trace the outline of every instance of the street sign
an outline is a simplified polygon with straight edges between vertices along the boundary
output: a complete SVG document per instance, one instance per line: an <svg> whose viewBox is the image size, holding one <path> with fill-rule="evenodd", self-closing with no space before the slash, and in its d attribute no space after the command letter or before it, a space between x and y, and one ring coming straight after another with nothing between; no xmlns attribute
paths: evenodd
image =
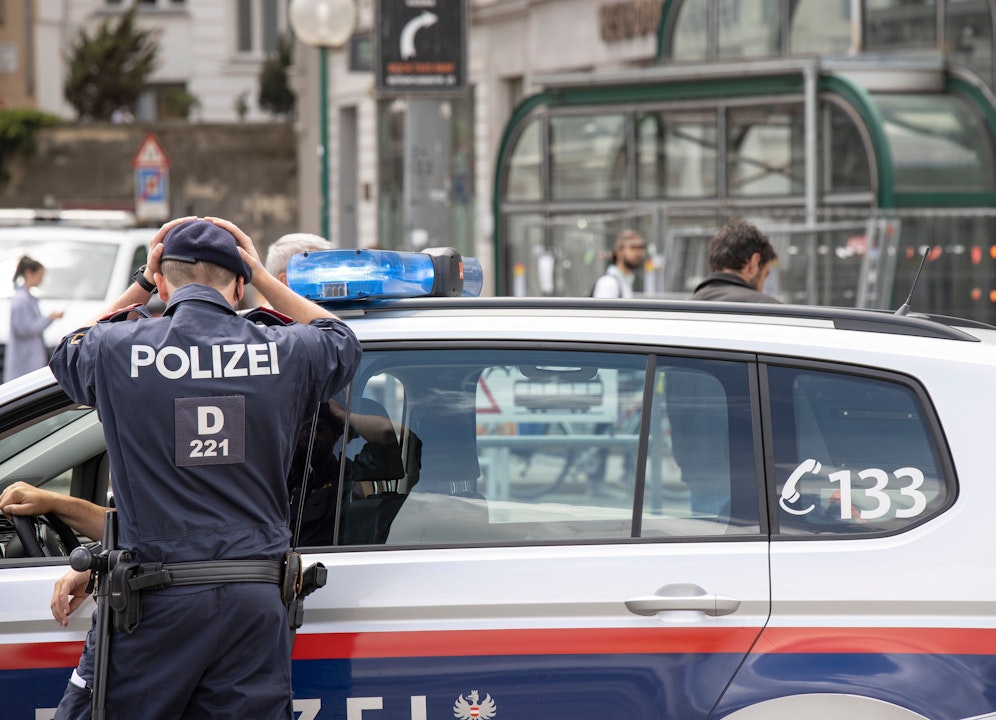
<svg viewBox="0 0 996 720"><path fill-rule="evenodd" d="M132 166L134 170L135 192L135 216L141 222L162 222L169 218L169 161L161 145L155 135L150 133L146 136L132 160Z"/></svg>
<svg viewBox="0 0 996 720"><path fill-rule="evenodd" d="M350 37L348 47L349 72L372 72L374 68L374 45L372 33L368 31L366 32L356 32Z"/></svg>
<svg viewBox="0 0 996 720"><path fill-rule="evenodd" d="M466 49L467 23L466 0L378 0L376 4L378 36L377 90L384 93L403 94L425 92L444 93L463 92L466 88Z"/></svg>

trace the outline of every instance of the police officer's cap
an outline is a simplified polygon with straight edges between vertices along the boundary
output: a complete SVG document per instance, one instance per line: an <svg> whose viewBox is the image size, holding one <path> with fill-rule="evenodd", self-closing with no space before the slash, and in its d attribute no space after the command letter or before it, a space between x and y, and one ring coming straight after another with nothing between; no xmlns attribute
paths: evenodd
<svg viewBox="0 0 996 720"><path fill-rule="evenodd" d="M210 262L230 270L250 283L252 275L251 269L242 259L238 251L238 243L231 233L209 221L197 219L177 225L169 230L163 240L164 250L161 260L173 260L189 263L200 261Z"/></svg>

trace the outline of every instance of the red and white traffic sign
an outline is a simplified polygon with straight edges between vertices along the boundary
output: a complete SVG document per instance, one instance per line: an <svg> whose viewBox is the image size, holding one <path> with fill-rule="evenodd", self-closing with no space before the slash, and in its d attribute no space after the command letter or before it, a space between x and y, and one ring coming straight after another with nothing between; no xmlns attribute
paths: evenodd
<svg viewBox="0 0 996 720"><path fill-rule="evenodd" d="M146 136L132 160L132 166L134 170L135 200L135 214L138 220L144 222L162 222L169 218L169 161L157 137L151 133Z"/></svg>
<svg viewBox="0 0 996 720"><path fill-rule="evenodd" d="M144 139L138 150L133 157L132 162L132 168L145 167L160 167L167 168L171 165L158 139L154 134L150 133Z"/></svg>

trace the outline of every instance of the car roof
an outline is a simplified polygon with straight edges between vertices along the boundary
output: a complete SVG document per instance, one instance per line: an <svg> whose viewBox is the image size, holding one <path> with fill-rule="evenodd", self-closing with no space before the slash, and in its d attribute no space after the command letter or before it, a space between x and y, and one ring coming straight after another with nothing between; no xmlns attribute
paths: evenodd
<svg viewBox="0 0 996 720"><path fill-rule="evenodd" d="M712 302L574 298L459 297L369 301L329 307L370 347L380 343L411 342L426 348L459 344L520 343L541 345L598 343L624 348L661 347L781 356L899 369L938 362L946 369L951 362L992 367L996 362L996 326L963 319L913 313L904 316L884 311L816 306ZM27 375L23 383L7 383L4 390L29 392L52 382L47 369Z"/></svg>
<svg viewBox="0 0 996 720"><path fill-rule="evenodd" d="M970 342L992 342L991 332L996 331L996 326L966 319L921 313L900 314L878 310L799 305L669 300L495 297L475 298L427 298L362 302L327 306L341 317L349 319L385 317L401 313L410 316L433 315L463 316L504 314L547 316L585 316L594 319L632 316L650 320L672 320L759 324L771 326L818 327Z"/></svg>
<svg viewBox="0 0 996 720"><path fill-rule="evenodd" d="M913 314L903 316L881 311L794 305L574 298L435 298L368 302L364 304L329 308L351 324L360 339L366 342L394 340L457 341L592 342L779 355L883 366L904 364L896 358L917 357L978 363L996 363L996 327L959 319Z"/></svg>

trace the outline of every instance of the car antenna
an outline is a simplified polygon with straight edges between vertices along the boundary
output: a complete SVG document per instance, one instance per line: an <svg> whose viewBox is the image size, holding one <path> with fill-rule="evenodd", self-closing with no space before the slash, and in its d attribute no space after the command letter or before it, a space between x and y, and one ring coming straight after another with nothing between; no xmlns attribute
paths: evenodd
<svg viewBox="0 0 996 720"><path fill-rule="evenodd" d="M906 301L902 306L895 311L895 315L904 316L909 314L911 310L911 306L910 304L921 272L932 249L932 247L928 247L925 251L912 283L909 294Z"/></svg>

